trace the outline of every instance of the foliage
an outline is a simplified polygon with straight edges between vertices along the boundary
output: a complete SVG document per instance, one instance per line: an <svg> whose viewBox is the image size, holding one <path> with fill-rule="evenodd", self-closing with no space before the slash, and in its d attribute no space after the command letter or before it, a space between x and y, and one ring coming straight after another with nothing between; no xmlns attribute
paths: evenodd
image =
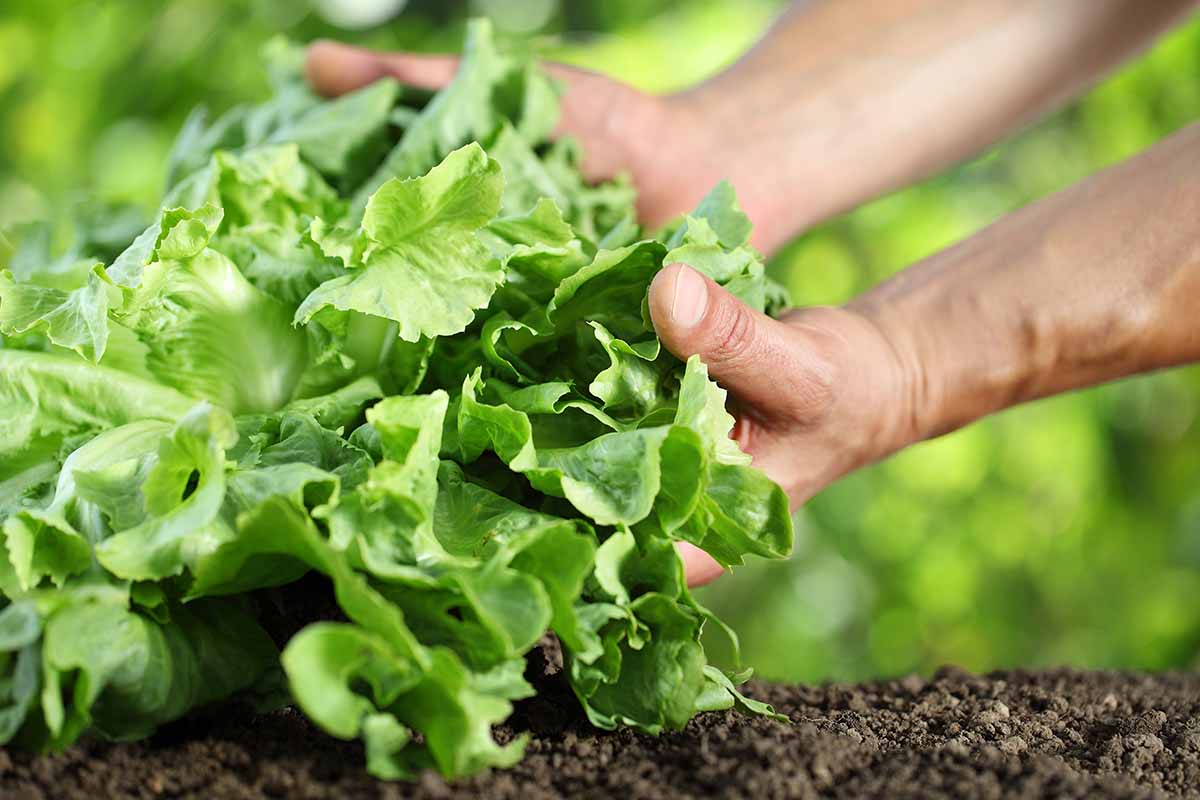
<svg viewBox="0 0 1200 800"><path fill-rule="evenodd" d="M159 217L111 260L83 226L65 254L54 251L46 227L18 229L0 271L0 593L0 682L5 706L0 740L57 749L91 728L114 738L138 738L196 706L267 685L281 661L294 701L330 734L365 740L369 768L380 777L410 777L427 766L453 777L519 760L524 741L498 744L490 730L535 690L524 678L525 654L550 630L562 644L566 677L589 719L600 728L679 729L698 711L731 707L771 714L734 688L748 673L726 674L708 665L699 638L711 615L689 595L674 542L701 544L728 567L751 555L780 558L790 550L792 531L786 496L732 442L725 397L697 358L684 365L661 347L644 308L649 282L676 249L704 249L710 276L758 305L779 294L747 241L750 224L723 183L691 214L654 238L641 238L628 185L584 183L572 141L546 142L557 116L556 85L530 62L497 47L485 20L471 24L455 81L426 102L397 105L401 87L385 80L333 101L321 101L303 84L298 54L280 43L271 48L272 99L216 117L191 116L170 155L170 185ZM343 620L310 623L280 653L258 620L263 591L297 581L311 571L329 578Z"/></svg>
<svg viewBox="0 0 1200 800"><path fill-rule="evenodd" d="M767 675L789 679L852 678L932 668L948 660L976 668L1063 663L1090 666L1164 667L1189 665L1200 651L1200 625L1191 607L1200 590L1199 379L1194 368L1146 378L1019 408L852 477L818 497L797 517L797 554L788 562L750 565L699 594L740 633L747 659ZM371 29L342 31L292 2L173 0L148 6L140 0L8 0L0 18L0 223L37 218L69 207L76 187L110 202L132 202L149 214L159 199L171 137L197 103L220 111L264 92L257 49L278 30L300 41L327 35L384 48L452 49L467 3L411 2L397 18ZM1191 22L1069 108L968 165L821 226L776 257L768 269L802 302L839 302L1029 201L1149 146L1200 112L1200 23ZM587 2L562 3L545 29L565 33L547 52L657 92L682 88L720 68L753 42L782 0L722 0Z"/></svg>

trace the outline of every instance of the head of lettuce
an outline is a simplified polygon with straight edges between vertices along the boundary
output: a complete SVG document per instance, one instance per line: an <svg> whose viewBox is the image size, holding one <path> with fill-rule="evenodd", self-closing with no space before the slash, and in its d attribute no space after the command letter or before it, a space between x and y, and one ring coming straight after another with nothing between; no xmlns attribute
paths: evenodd
<svg viewBox="0 0 1200 800"><path fill-rule="evenodd" d="M556 116L556 86L527 60L496 47L486 23L471 24L458 77L422 106L386 79L330 102L304 88L293 51L277 47L270 58L275 95L262 105L189 118L170 159L170 184L157 219L119 253L81 232L65 250L44 225L13 231L0 242L0 739L34 748L63 748L88 729L116 739L136 738L200 705L240 695L262 704L291 700L332 736L363 739L371 772L394 779L431 766L452 777L519 760L524 740L497 744L491 731L532 688L523 676L526 654L548 630L563 644L566 679L593 724L652 732L680 728L698 711L736 706L752 713L772 713L734 688L741 678L707 665L698 637L712 616L689 595L674 542L693 542L725 565L786 554L792 544L787 499L730 440L725 395L698 360L681 363L659 346L646 309L647 286L665 261L685 260L761 311L782 301L747 239L749 227L728 186L717 186L692 215L648 238L634 221L632 190L624 183L586 184L572 142L547 140ZM326 576L340 619L307 624L280 649L261 624L264 609L309 572Z"/></svg>

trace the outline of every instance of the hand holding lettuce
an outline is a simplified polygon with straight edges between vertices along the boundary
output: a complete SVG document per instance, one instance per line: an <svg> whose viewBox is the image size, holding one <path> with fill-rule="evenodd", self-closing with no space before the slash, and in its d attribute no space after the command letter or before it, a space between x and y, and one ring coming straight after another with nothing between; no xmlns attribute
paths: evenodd
<svg viewBox="0 0 1200 800"><path fill-rule="evenodd" d="M698 544L724 565L786 554L792 541L787 499L732 442L724 395L697 357L682 363L657 342L646 292L672 251L759 310L773 310L780 296L746 242L750 228L727 187L718 187L685 221L654 238L641 238L628 185L584 182L573 143L544 141L555 122L555 84L526 61L495 47L486 24L475 23L454 81L422 107L408 105L405 91L388 80L326 102L306 90L290 50L274 53L275 96L263 105L190 120L174 151L170 185L159 217L114 260L80 242L55 254L36 230L19 232L0 253L0 520L0 741L62 748L88 728L119 738L137 737L201 704L263 690L281 668L295 702L332 736L364 739L370 770L383 777L406 777L427 766L452 776L516 762L523 742L498 745L490 732L532 688L523 676L525 654L548 629L562 641L570 685L594 724L654 731L680 727L699 710L732 706L770 714L738 693L733 679L706 664L698 637L711 615L689 595L675 542ZM315 572L327 577L342 619L312 623L278 651L260 622L269 590Z"/></svg>

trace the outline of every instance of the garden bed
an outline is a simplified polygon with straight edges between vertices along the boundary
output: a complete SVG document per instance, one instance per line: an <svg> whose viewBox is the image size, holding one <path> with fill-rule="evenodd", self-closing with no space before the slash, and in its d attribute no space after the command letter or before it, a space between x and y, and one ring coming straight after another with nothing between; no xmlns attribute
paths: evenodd
<svg viewBox="0 0 1200 800"><path fill-rule="evenodd" d="M430 772L414 784L380 783L363 772L360 745L332 740L291 710L258 717L214 713L172 725L147 742L123 744L84 741L64 754L38 757L0 750L0 786L5 797L29 798L170 797L479 797L532 799L554 797L684 798L689 797L1200 797L1200 675L1078 672L999 672L980 677L949 667L928 680L913 676L898 681L827 686L749 684L752 695L773 703L793 724L723 712L700 716L679 733L655 737L592 730L561 694L526 703L499 734L501 740L523 730L532 734L526 759L516 768L449 785Z"/></svg>

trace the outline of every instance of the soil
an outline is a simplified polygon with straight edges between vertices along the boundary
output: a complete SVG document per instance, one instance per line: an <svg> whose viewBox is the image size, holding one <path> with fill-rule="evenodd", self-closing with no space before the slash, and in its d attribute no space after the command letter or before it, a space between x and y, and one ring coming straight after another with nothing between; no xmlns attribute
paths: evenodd
<svg viewBox="0 0 1200 800"><path fill-rule="evenodd" d="M88 740L59 755L39 756L0 750L0 796L11 798L188 797L404 798L605 798L778 797L999 798L1200 797L1200 675L1079 672L996 672L981 677L948 667L932 677L853 685L790 686L750 683L750 694L773 703L792 724L725 713L702 714L682 732L657 737L591 730L561 694L523 704L497 736L504 739L523 729L533 733L526 759L518 766L449 785L431 772L414 784L382 783L364 774L361 747L326 737L294 710L259 716L211 714L173 724L148 741L121 745Z"/></svg>

